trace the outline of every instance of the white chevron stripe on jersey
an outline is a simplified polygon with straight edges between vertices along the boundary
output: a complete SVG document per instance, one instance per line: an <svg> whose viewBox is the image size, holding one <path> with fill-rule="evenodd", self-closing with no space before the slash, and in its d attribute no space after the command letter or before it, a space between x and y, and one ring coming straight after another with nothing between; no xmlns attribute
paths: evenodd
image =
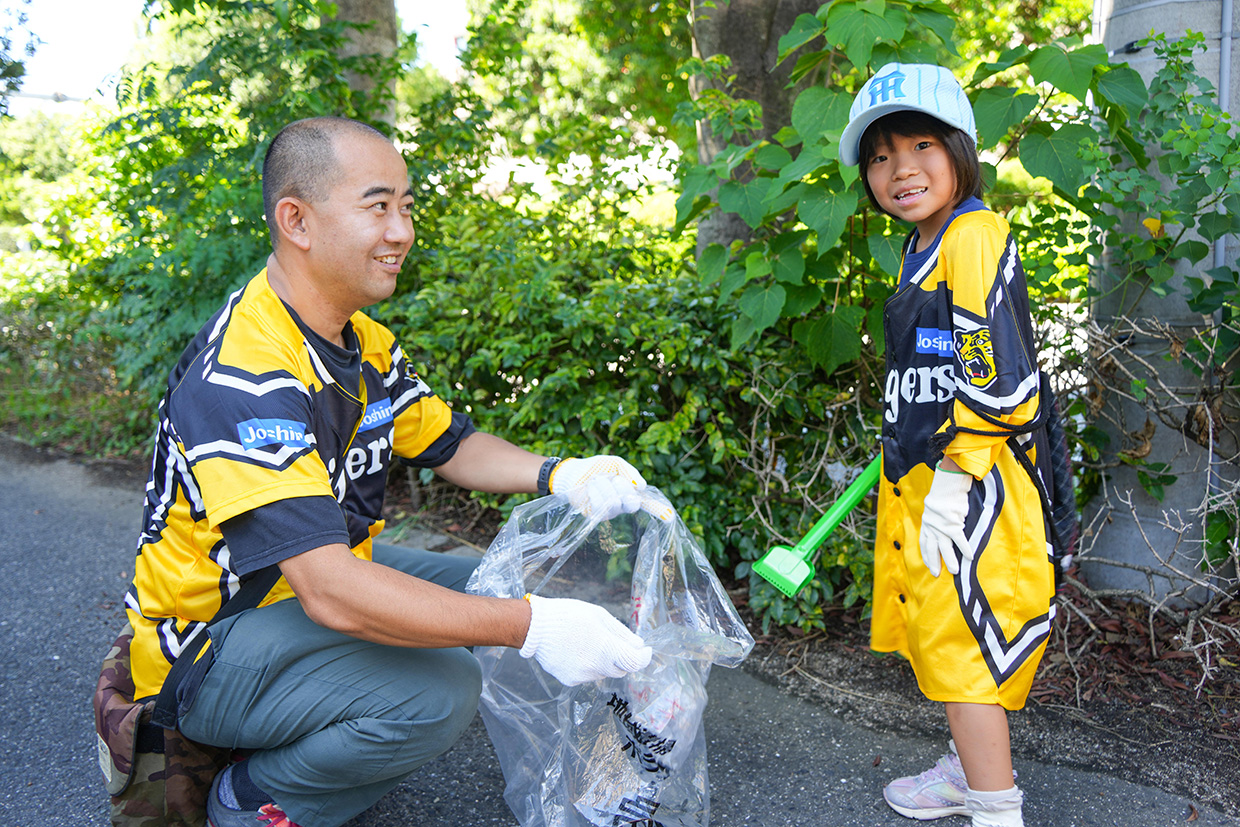
<svg viewBox="0 0 1240 827"><path fill-rule="evenodd" d="M389 370L385 375L383 379L384 387L389 389L401 378L402 372L401 367L405 357L402 350L399 345L394 344L390 352L391 362L391 366Z"/></svg>
<svg viewBox="0 0 1240 827"><path fill-rule="evenodd" d="M208 337L208 341L214 341L222 332L230 320L232 311L246 289L242 287L229 296L225 303L225 310L221 312L220 316Z"/></svg>
<svg viewBox="0 0 1240 827"><path fill-rule="evenodd" d="M994 622L987 623L983 635L983 641L988 653L1000 676L1004 679L1038 647L1049 634L1057 607L1052 603L1046 616L1037 622L1026 627L1014 641L1006 642L1001 638Z"/></svg>
<svg viewBox="0 0 1240 827"><path fill-rule="evenodd" d="M1001 258L999 271L1002 281L996 283L992 305L988 314L993 318L1008 292L1001 286L1011 283L1016 274L1016 265L1019 259L1014 239L1009 236L1007 248Z"/></svg>
<svg viewBox="0 0 1240 827"><path fill-rule="evenodd" d="M227 573L221 585L221 605L236 594L240 590L241 584L240 579L233 570L230 550L226 543L220 543L218 549L209 556Z"/></svg>
<svg viewBox="0 0 1240 827"><path fill-rule="evenodd" d="M397 416L407 407L420 399L433 395L431 388L419 377L413 387L402 394L392 403L392 413L393 417Z"/></svg>
<svg viewBox="0 0 1240 827"><path fill-rule="evenodd" d="M1040 385L1039 375L1035 372L1025 377L1011 393L1000 396L986 393L974 387L966 380L956 376L956 385L958 392L970 398L993 410L1010 411L1034 396L1038 392Z"/></svg>
<svg viewBox="0 0 1240 827"><path fill-rule="evenodd" d="M309 396L309 392L301 382L296 379L285 377L272 379L259 383L251 381L224 373L217 367L205 379L213 384L234 389L259 397L263 396L270 392L286 388L296 389Z"/></svg>
<svg viewBox="0 0 1240 827"><path fill-rule="evenodd" d="M986 536L993 523L999 503L999 487L993 467L991 472L975 484L982 486L983 495L981 511L971 531L965 535L973 550L982 547L986 540ZM958 578L962 600L967 606L976 604L972 590L972 578L963 576Z"/></svg>
<svg viewBox="0 0 1240 827"><path fill-rule="evenodd" d="M176 628L176 618L170 618L161 622L157 626L157 632L161 639L164 647L174 658L179 657L181 653L208 624L201 622L192 622L188 625L184 636L179 635Z"/></svg>
<svg viewBox="0 0 1240 827"><path fill-rule="evenodd" d="M938 263L938 252L939 244L937 240L932 252L928 256L920 268L908 280L908 286L918 285L925 279L927 275L935 269Z"/></svg>
<svg viewBox="0 0 1240 827"><path fill-rule="evenodd" d="M303 446L282 445L278 451L268 452L258 448L246 448L239 443L227 440L218 440L197 446L186 452L185 458L190 462L195 462L207 455L222 454L244 457L272 467L282 466L289 457L310 452L317 441L313 433L306 433L304 437L307 445Z"/></svg>
<svg viewBox="0 0 1240 827"><path fill-rule="evenodd" d="M203 352L201 377L206 379L213 368L213 359L217 348L213 345Z"/></svg>
<svg viewBox="0 0 1240 827"><path fill-rule="evenodd" d="M175 468L176 477L184 488L192 509L196 513L205 512L205 505L199 488L189 467L188 458L178 445L174 444L170 451L170 457Z"/></svg>
<svg viewBox="0 0 1240 827"><path fill-rule="evenodd" d="M1050 605L1048 613L1023 628L1011 642L1006 639L988 605L986 595L979 589L975 590L978 560L964 567L956 579L962 602L962 609L992 671L996 684L1002 684L1042 643L1049 634L1056 611L1054 604ZM983 487L982 510L967 539L975 549L987 543L986 535L992 528L1000 505L1000 481L997 471L993 468L979 483Z"/></svg>
<svg viewBox="0 0 1240 827"><path fill-rule="evenodd" d="M152 517L140 537L138 543L139 548L158 539L150 533L151 526L164 524L176 497L178 475L185 491L191 507L196 513L201 512L204 508L199 491L188 468L175 436L169 433L166 420L161 423L157 436L164 448L155 452L157 458L162 455L165 459L161 484L156 489L154 471L146 489L151 492L158 491L159 495L156 504L152 509Z"/></svg>

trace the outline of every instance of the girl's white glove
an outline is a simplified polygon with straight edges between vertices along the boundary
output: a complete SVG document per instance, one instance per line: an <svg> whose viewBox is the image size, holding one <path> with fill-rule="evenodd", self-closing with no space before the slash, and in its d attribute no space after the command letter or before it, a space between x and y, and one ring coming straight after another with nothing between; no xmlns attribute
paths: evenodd
<svg viewBox="0 0 1240 827"><path fill-rule="evenodd" d="M537 595L528 595L532 618L520 655L524 658L535 658L541 667L564 685L569 686L616 677L645 668L650 662L653 652L642 639L600 606L578 600L565 598L544 598Z"/></svg>
<svg viewBox="0 0 1240 827"><path fill-rule="evenodd" d="M956 550L967 560L972 561L974 552L965 534L964 525L968 510L968 495L973 483L973 476L965 472L955 472L936 466L930 489L925 498L919 541L922 560L934 577L941 575L940 558L950 574L957 575L960 565Z"/></svg>
<svg viewBox="0 0 1240 827"><path fill-rule="evenodd" d="M634 467L619 457L606 455L584 458L568 458L557 464L549 480L549 491L566 496L574 508L593 521L600 522L610 520L623 513L636 512L642 505L642 493L647 487L646 481Z"/></svg>

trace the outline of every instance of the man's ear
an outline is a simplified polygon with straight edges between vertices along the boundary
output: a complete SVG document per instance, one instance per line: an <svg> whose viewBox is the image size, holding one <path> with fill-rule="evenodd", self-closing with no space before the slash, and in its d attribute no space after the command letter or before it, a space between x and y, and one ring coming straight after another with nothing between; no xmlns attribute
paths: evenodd
<svg viewBox="0 0 1240 827"><path fill-rule="evenodd" d="M307 224L308 204L299 198L292 196L286 196L278 201L275 207L275 225L281 238L304 251L310 250L310 238Z"/></svg>

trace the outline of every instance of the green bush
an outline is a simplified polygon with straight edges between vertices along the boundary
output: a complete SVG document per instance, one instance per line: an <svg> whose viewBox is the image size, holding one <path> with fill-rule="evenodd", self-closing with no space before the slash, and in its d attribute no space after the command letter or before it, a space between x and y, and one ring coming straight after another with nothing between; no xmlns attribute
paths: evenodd
<svg viewBox="0 0 1240 827"><path fill-rule="evenodd" d="M694 270L691 239L673 241L620 217L569 220L581 203L559 202L542 211L477 197L461 215L441 219L442 246L425 252L415 279L422 287L379 308L376 315L390 324L428 382L483 429L540 452L565 456L615 452L633 462L672 502L716 565L743 578L771 536L793 542L817 514L806 510L805 488L828 489L827 464L839 458L858 461L872 452L872 421L847 408L831 413L838 401L790 341L790 330L732 352L727 345L732 320ZM788 613L788 601L765 584L757 584L753 603L780 622L819 625L822 611L808 604L828 602L843 588L850 603L868 594L868 542L859 539L852 553L834 555L796 613ZM808 426L826 411L824 424Z"/></svg>

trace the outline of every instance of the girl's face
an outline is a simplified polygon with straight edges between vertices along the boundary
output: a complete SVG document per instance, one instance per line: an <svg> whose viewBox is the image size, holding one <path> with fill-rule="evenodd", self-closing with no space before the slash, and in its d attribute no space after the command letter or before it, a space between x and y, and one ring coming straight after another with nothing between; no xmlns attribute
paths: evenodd
<svg viewBox="0 0 1240 827"><path fill-rule="evenodd" d="M901 136L893 135L875 145L874 154L865 171L870 188L880 206L890 215L916 225L920 238L919 250L932 243L956 207L957 182L954 163L947 149L940 140L930 135Z"/></svg>

